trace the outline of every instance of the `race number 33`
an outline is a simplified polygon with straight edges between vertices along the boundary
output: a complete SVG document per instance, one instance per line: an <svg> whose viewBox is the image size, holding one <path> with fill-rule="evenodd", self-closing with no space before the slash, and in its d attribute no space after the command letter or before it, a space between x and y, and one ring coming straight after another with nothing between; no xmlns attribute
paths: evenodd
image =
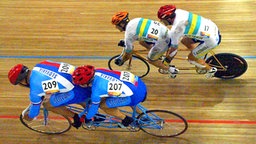
<svg viewBox="0 0 256 144"><path fill-rule="evenodd" d="M42 86L43 90L45 93L49 93L58 92L59 91L58 82L55 80L49 80L45 81L42 81Z"/></svg>

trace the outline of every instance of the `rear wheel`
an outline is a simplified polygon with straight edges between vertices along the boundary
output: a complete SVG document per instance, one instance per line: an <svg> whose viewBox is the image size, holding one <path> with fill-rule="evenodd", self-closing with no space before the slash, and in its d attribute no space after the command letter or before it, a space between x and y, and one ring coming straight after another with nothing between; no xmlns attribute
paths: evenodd
<svg viewBox="0 0 256 144"><path fill-rule="evenodd" d="M121 55L116 55L109 59L108 64L109 69L114 70L124 71L128 71L141 78L146 76L149 72L150 71L150 67L148 63L143 59L134 55L132 55L132 58L128 60L121 66L116 65L115 63L115 59Z"/></svg>
<svg viewBox="0 0 256 144"><path fill-rule="evenodd" d="M215 67L219 70L215 73L215 77L223 79L232 79L240 76L246 72L248 66L246 60L240 56L236 55L237 54L225 53L218 53L220 54L215 54L215 55L208 58L207 59L206 61L210 66ZM221 66L221 65L225 68L225 71ZM221 64L220 66L220 62Z"/></svg>
<svg viewBox="0 0 256 144"><path fill-rule="evenodd" d="M20 120L23 125L32 130L40 133L49 134L60 134L68 131L71 127L71 120L68 118L64 116L57 114L54 113L43 108L41 108L40 111L40 113L34 120L30 121L24 120L21 114L20 116Z"/></svg>
<svg viewBox="0 0 256 144"><path fill-rule="evenodd" d="M173 112L164 110L150 110L145 113L140 114L137 119L138 119L138 123L140 128L145 132L151 135L161 137L174 137L182 134L187 130L188 126L187 121L181 116Z"/></svg>

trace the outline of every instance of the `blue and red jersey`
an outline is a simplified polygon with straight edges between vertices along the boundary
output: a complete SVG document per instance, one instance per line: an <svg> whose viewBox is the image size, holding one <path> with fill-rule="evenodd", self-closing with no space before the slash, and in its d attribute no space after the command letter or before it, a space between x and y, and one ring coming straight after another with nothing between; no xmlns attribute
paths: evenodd
<svg viewBox="0 0 256 144"><path fill-rule="evenodd" d="M54 95L56 98L58 94L61 94L66 93L65 97L62 97L67 99L67 101L56 101L59 99L50 99L51 104L54 106L58 106L68 104L72 101L72 103L78 103L84 101L89 95L90 97L90 88L81 88L80 86L76 86L72 84L72 74L75 69L75 66L65 63L61 62L57 62L46 60L34 65L36 66L32 69L29 81L30 85L30 100L32 105L30 109L29 117L33 118L39 114L40 106L42 101L42 97L48 94Z"/></svg>
<svg viewBox="0 0 256 144"><path fill-rule="evenodd" d="M97 112L101 101L103 97L110 98L117 98L130 97L131 102L126 105L133 105L138 103L145 99L146 95L146 88L145 84L141 81L139 77L129 72L125 71L115 71L101 68L97 68L95 74L94 79L92 82L91 90L92 90L91 96L91 100L92 104L90 107L86 116L87 119L91 119ZM140 93L142 92L143 94Z"/></svg>

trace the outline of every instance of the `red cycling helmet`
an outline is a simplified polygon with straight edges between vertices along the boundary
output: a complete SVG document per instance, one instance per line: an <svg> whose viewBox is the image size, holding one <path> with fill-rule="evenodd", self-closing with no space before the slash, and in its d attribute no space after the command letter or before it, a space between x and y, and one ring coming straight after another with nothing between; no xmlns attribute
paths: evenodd
<svg viewBox="0 0 256 144"><path fill-rule="evenodd" d="M75 71L73 72L72 77L73 83L77 85L89 84L94 76L95 71L94 66L89 65L85 65L83 66L77 67Z"/></svg>
<svg viewBox="0 0 256 144"><path fill-rule="evenodd" d="M27 67L22 64L18 64L16 65L10 69L10 70L8 74L8 78L11 84L12 83L14 85L16 85L22 81L22 80L26 78L29 72L29 71L28 67Z"/></svg>
<svg viewBox="0 0 256 144"><path fill-rule="evenodd" d="M110 22L114 25L117 25L122 22L126 22L126 24L129 20L128 16L129 14L130 13L123 11L125 12L119 12L112 16L112 21Z"/></svg>
<svg viewBox="0 0 256 144"><path fill-rule="evenodd" d="M158 11L158 15L157 13L159 19L161 20L169 18L173 18L175 15L176 6L174 5L163 5L165 6L161 6Z"/></svg>

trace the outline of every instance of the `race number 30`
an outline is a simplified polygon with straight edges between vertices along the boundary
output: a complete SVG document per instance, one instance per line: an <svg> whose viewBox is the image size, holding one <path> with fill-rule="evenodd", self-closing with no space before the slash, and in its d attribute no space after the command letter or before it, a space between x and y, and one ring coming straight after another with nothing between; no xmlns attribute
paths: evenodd
<svg viewBox="0 0 256 144"><path fill-rule="evenodd" d="M42 86L43 90L45 93L49 93L58 92L59 91L58 82L55 80L49 80L45 81L42 81Z"/></svg>

